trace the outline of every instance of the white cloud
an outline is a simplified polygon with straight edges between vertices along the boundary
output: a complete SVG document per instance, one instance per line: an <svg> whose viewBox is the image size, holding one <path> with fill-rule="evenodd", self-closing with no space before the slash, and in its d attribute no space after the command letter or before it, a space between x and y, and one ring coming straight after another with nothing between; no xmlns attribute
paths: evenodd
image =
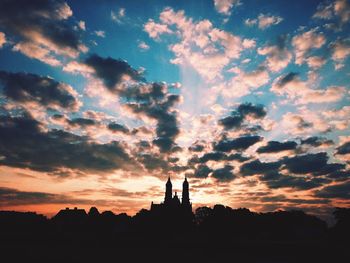
<svg viewBox="0 0 350 263"><path fill-rule="evenodd" d="M235 76L225 84L222 84L216 87L224 98L236 98L244 96L268 83L271 80L267 71L264 67L260 67L253 71L249 72L245 72L236 67L231 69L230 72L233 72L237 74L237 76Z"/></svg>
<svg viewBox="0 0 350 263"><path fill-rule="evenodd" d="M267 66L271 71L276 72L277 72L283 69L288 65L292 58L292 54L288 50L286 47L280 47L276 45L271 45L273 46L267 46L260 48L258 48L258 54L267 56L266 62Z"/></svg>
<svg viewBox="0 0 350 263"><path fill-rule="evenodd" d="M19 42L11 49L14 51L18 51L27 56L31 58L33 58L50 65L53 66L60 66L61 62L53 56L52 56L50 51L47 47L37 44L33 42Z"/></svg>
<svg viewBox="0 0 350 263"><path fill-rule="evenodd" d="M317 69L321 67L327 62L325 58L318 56L312 56L307 58L306 57L306 62L310 68Z"/></svg>
<svg viewBox="0 0 350 263"><path fill-rule="evenodd" d="M217 11L218 12L225 15L229 15L231 14L231 10L233 6L237 6L241 5L241 4L240 0L214 0L214 4L215 8Z"/></svg>
<svg viewBox="0 0 350 263"><path fill-rule="evenodd" d="M336 0L334 4L334 11L336 15L338 15L343 23L348 22L350 19L350 6L347 1L348 0Z"/></svg>
<svg viewBox="0 0 350 263"><path fill-rule="evenodd" d="M316 89L308 87L311 86L313 81L312 79L308 81L303 81L296 75L290 75L281 76L277 78L274 82L270 90L278 95L283 96L287 96L289 100L293 101L297 104L322 103L329 103L338 101L343 98L346 93L346 88L341 86L331 86L324 89Z"/></svg>
<svg viewBox="0 0 350 263"><path fill-rule="evenodd" d="M148 33L151 38L155 39L159 39L159 37L161 34L168 33L172 33L172 32L168 27L167 25L163 24L159 24L154 22L154 20L150 19L144 26L144 31Z"/></svg>
<svg viewBox="0 0 350 263"><path fill-rule="evenodd" d="M94 30L95 35L100 37L105 38L105 31L99 30L95 31Z"/></svg>
<svg viewBox="0 0 350 263"><path fill-rule="evenodd" d="M138 47L142 50L148 50L150 48L149 45L148 45L143 41L141 41L138 45Z"/></svg>
<svg viewBox="0 0 350 263"><path fill-rule="evenodd" d="M253 19L249 19L249 18L245 20L245 24L248 26L251 26L258 25L259 28L263 30L272 26L272 25L276 25L282 22L283 20L283 18L281 17L268 14L261 14L263 13L259 14L258 18Z"/></svg>
<svg viewBox="0 0 350 263"><path fill-rule="evenodd" d="M119 24L123 23L123 18L125 17L126 13L126 12L125 8L119 8L118 12L117 13L112 10L111 13L111 17L112 21L113 21Z"/></svg>
<svg viewBox="0 0 350 263"><path fill-rule="evenodd" d="M221 78L221 71L228 63L234 59L238 59L241 53L245 49L252 48L256 44L254 40L244 39L225 31L213 27L212 23L208 20L202 20L198 22L194 22L191 18L187 18L182 10L177 12L170 8L166 8L161 12L160 17L161 24L158 24L151 20L145 25L145 31L148 32L150 37L157 39L163 33L175 32L179 39L176 43L169 46L170 50L175 54L175 58L170 61L175 64L193 67L204 79L211 81L217 78Z"/></svg>
<svg viewBox="0 0 350 263"><path fill-rule="evenodd" d="M4 33L2 32L0 32L0 47L1 49L6 42L6 38Z"/></svg>
<svg viewBox="0 0 350 263"><path fill-rule="evenodd" d="M316 13L313 16L313 18L322 19L327 19L327 20L332 18L333 16L333 4L329 4L327 5L324 3L322 3L318 5Z"/></svg>
<svg viewBox="0 0 350 263"><path fill-rule="evenodd" d="M81 74L85 76L89 76L91 74L95 72L93 68L83 63L80 63L76 61L71 61L63 67L63 71L68 72L74 74Z"/></svg>
<svg viewBox="0 0 350 263"><path fill-rule="evenodd" d="M326 43L326 39L324 35L324 34L315 32L318 29L312 29L299 35L294 36L292 40L292 44L295 50L296 59L295 57L295 63L299 65L304 63L308 55L308 52L312 49L320 48L321 47Z"/></svg>
<svg viewBox="0 0 350 263"><path fill-rule="evenodd" d="M350 54L350 38L346 39L339 39L330 44L332 51L332 59L336 62L343 62Z"/></svg>
<svg viewBox="0 0 350 263"><path fill-rule="evenodd" d="M86 30L86 25L84 21L80 20L78 23L79 28L84 31Z"/></svg>

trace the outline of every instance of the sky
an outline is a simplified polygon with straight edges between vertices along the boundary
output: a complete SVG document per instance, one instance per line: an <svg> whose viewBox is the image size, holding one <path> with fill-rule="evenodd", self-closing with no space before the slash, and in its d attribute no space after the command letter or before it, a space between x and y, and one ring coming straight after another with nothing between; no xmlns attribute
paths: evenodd
<svg viewBox="0 0 350 263"><path fill-rule="evenodd" d="M158 203L163 201L165 182L170 175L175 191L181 192L182 182L186 176L190 184L190 197L194 207L222 204L235 208L245 207L258 212L298 209L326 218L334 207L350 207L350 2L346 0L324 1L233 0L139 1L72 1L54 0L12 1L2 0L0 7L0 210L33 211L51 216L62 208L75 206L87 209L92 206L105 210L133 215L143 208L149 208L151 201Z"/></svg>

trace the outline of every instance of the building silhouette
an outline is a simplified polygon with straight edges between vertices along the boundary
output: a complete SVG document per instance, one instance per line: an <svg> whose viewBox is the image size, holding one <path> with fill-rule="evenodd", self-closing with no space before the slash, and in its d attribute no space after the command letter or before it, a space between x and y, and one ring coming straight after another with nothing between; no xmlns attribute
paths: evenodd
<svg viewBox="0 0 350 263"><path fill-rule="evenodd" d="M166 183L165 191L165 195L164 202L157 204L151 203L151 212L156 212L163 211L172 212L175 214L192 213L192 203L190 202L189 191L189 184L186 177L183 183L182 188L182 195L181 202L176 191L174 195L173 196L172 189L172 183L170 177L169 177Z"/></svg>

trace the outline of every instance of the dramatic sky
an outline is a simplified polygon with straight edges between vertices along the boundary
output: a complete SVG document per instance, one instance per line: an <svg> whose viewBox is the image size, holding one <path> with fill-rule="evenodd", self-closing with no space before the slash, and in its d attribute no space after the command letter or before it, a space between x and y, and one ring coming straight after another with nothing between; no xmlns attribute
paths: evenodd
<svg viewBox="0 0 350 263"><path fill-rule="evenodd" d="M94 207L133 214L142 208L149 208L150 202L162 202L165 180L171 175L174 189L180 192L183 179L186 175L190 183L190 196L194 207L221 203L235 208L246 207L255 211L270 211L297 208L323 216L335 206L350 206L350 2L346 0L327 1L301 0L291 1L269 0L263 1L247 0L125 1L1 0L0 5L0 208L22 211L35 211L53 216L60 208L76 206L84 208Z"/></svg>

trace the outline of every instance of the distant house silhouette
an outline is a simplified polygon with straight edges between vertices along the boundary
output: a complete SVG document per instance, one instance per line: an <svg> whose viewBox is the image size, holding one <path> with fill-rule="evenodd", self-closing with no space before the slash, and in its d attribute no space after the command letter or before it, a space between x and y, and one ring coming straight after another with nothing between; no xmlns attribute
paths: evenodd
<svg viewBox="0 0 350 263"><path fill-rule="evenodd" d="M182 198L181 203L176 191L173 197L172 190L172 185L170 177L169 177L166 183L166 186L164 202L157 204L151 203L151 212L168 211L172 211L175 213L192 213L192 203L190 202L189 191L189 184L186 177L183 183L182 194Z"/></svg>

